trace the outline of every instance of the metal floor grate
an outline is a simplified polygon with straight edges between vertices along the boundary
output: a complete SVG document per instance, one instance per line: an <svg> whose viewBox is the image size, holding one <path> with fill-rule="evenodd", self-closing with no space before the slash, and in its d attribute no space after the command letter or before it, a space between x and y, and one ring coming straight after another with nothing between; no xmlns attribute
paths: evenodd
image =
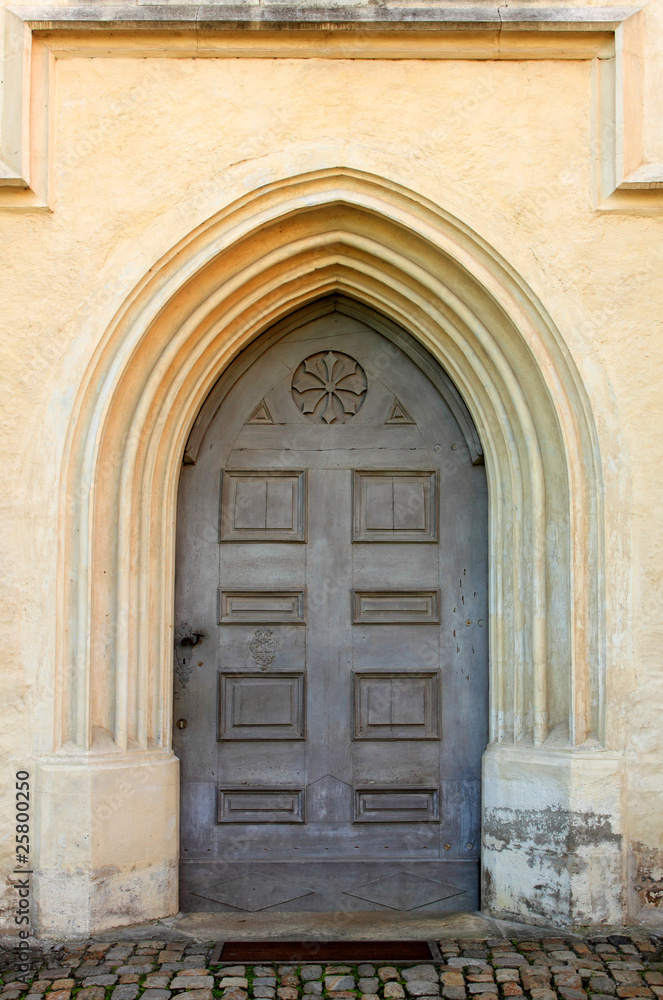
<svg viewBox="0 0 663 1000"><path fill-rule="evenodd" d="M429 962L442 960L436 943L432 941L298 941L247 941L217 942L210 960L211 964L232 962L251 963L278 962L287 963L348 962Z"/></svg>

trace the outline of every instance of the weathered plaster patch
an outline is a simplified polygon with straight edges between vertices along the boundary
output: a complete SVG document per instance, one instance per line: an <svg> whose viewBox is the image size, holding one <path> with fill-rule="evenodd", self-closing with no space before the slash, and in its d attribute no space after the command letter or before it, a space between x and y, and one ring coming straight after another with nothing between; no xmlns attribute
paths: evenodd
<svg viewBox="0 0 663 1000"><path fill-rule="evenodd" d="M484 844L490 842L491 849L499 851L513 847L523 848L529 846L531 853L531 867L535 866L537 853L542 849L553 852L561 851L572 853L583 847L595 847L605 843L619 848L622 839L620 834L613 832L610 816L586 812L579 813L564 809L556 809L549 806L543 809L533 809L515 810L507 808L492 809L484 818Z"/></svg>
<svg viewBox="0 0 663 1000"><path fill-rule="evenodd" d="M663 907L663 851L646 847L643 843L634 842L631 846L635 867L635 889L643 906L650 907Z"/></svg>
<svg viewBox="0 0 663 1000"><path fill-rule="evenodd" d="M622 836L615 832L613 818L606 814L547 806L541 809L498 807L487 810L484 819L484 841L485 861L482 906L491 912L510 913L516 918L543 922L564 920L569 923L591 922L596 924L613 921L622 909L618 891L606 891L608 886L619 886L622 851Z"/></svg>

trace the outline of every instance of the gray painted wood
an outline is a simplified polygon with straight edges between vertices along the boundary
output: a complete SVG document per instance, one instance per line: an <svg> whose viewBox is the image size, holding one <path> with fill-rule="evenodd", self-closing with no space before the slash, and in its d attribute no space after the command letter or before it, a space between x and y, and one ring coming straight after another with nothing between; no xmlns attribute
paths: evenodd
<svg viewBox="0 0 663 1000"><path fill-rule="evenodd" d="M176 623L204 636L200 643L177 649L175 720L186 719L186 729L175 728L175 748L182 761L181 909L229 911L460 910L478 907L480 762L487 738L487 524L485 475L448 405L430 375L436 363L427 355L424 367L360 318L334 311L268 338L268 349L237 360L238 370L196 449L196 463L183 466L179 497Z"/></svg>

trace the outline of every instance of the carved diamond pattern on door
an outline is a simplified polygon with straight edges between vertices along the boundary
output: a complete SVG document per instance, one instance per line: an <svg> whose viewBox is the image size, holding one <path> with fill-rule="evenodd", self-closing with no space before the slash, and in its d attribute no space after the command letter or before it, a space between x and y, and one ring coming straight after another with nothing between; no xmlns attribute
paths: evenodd
<svg viewBox="0 0 663 1000"><path fill-rule="evenodd" d="M415 909L440 900L463 894L463 889L448 883L440 882L406 871L400 871L351 889L343 890L345 894L369 901L379 903L386 907L405 911Z"/></svg>
<svg viewBox="0 0 663 1000"><path fill-rule="evenodd" d="M260 873L247 873L210 885L203 891L198 890L194 894L204 898L214 900L244 911L255 912L310 894L314 891L277 880Z"/></svg>
<svg viewBox="0 0 663 1000"><path fill-rule="evenodd" d="M302 326L291 323L282 337L267 333L227 377L228 388L198 450L196 464L183 467L178 509L177 615L206 637L192 653L197 664L186 687L176 685L176 714L189 724L173 736L182 763L182 909L312 911L478 909L479 771L487 737L487 629L464 624L487 619L486 484L482 467L473 465L457 423L434 381L435 362L406 343L407 352L350 316L332 311Z"/></svg>

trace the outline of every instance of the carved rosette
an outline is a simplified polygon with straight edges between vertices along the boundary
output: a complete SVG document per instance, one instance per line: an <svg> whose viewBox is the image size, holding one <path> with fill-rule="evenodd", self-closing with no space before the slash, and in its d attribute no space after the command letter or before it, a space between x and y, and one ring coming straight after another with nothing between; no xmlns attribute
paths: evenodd
<svg viewBox="0 0 663 1000"><path fill-rule="evenodd" d="M316 423L341 424L352 418L362 406L367 392L367 378L364 370L355 359L343 353L328 351L314 354L302 361L294 373L292 383L292 395L297 406L306 417Z"/></svg>
<svg viewBox="0 0 663 1000"><path fill-rule="evenodd" d="M260 665L262 670L266 670L269 665L273 660L278 648L278 641L270 629L264 628L259 628L256 631L249 644L250 651L255 661Z"/></svg>

